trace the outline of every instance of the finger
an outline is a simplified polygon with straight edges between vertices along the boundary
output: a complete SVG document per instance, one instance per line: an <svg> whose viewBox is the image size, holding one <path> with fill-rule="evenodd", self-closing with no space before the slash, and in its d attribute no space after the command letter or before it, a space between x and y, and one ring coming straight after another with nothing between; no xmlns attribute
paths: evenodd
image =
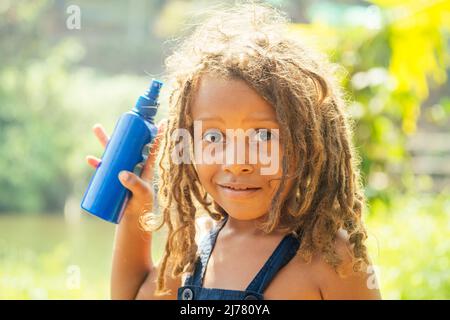
<svg viewBox="0 0 450 320"><path fill-rule="evenodd" d="M142 170L141 178L145 180L146 181L150 181L152 180L154 171L153 172L154 166L155 160L156 160L160 145L161 140L164 133L167 125L167 121L165 120L161 120L158 125L158 132L151 146L148 157L144 165L143 172Z"/></svg>
<svg viewBox="0 0 450 320"><path fill-rule="evenodd" d="M109 136L107 134L105 130L101 124L95 124L92 129L94 133L100 142L103 147L107 147L106 146L109 140Z"/></svg>
<svg viewBox="0 0 450 320"><path fill-rule="evenodd" d="M86 156L86 160L88 164L95 168L97 168L101 161L102 160L98 158L93 156Z"/></svg>
<svg viewBox="0 0 450 320"><path fill-rule="evenodd" d="M123 186L125 187L132 192L133 196L139 197L143 197L147 198L149 197L151 193L150 186L143 180L133 173L128 171L121 171L119 174L119 179Z"/></svg>

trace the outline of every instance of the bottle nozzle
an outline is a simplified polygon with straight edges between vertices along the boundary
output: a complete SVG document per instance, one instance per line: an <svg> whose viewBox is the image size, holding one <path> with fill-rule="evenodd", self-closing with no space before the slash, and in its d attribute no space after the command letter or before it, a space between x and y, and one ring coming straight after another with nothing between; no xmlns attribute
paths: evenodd
<svg viewBox="0 0 450 320"><path fill-rule="evenodd" d="M158 105L159 105L158 100L160 90L163 84L163 82L153 79L149 87L144 94L139 97L133 110L138 113L151 122L153 122L153 119L157 111Z"/></svg>
<svg viewBox="0 0 450 320"><path fill-rule="evenodd" d="M150 101L154 101L156 103L159 96L160 90L163 84L163 83L157 80L153 79L151 84L147 91L146 91L145 95Z"/></svg>

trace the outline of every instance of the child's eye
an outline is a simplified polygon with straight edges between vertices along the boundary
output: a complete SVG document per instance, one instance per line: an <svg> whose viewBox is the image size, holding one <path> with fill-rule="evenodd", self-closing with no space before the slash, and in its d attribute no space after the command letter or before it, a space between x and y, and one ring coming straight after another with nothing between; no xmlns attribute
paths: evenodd
<svg viewBox="0 0 450 320"><path fill-rule="evenodd" d="M267 129L256 129L256 132L254 136L254 139L258 141L268 141L272 139L273 137L271 130Z"/></svg>
<svg viewBox="0 0 450 320"><path fill-rule="evenodd" d="M222 142L223 138L223 136L221 132L219 131L206 131L208 132L204 133L203 138L205 140L208 142L213 143L217 143Z"/></svg>

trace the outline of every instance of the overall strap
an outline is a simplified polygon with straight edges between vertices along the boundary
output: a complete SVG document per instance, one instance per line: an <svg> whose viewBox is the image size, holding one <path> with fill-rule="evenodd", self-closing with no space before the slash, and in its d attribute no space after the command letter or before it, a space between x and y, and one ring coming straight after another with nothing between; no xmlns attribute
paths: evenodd
<svg viewBox="0 0 450 320"><path fill-rule="evenodd" d="M199 249L199 257L196 261L195 267L193 275L188 275L185 282L185 285L203 286L203 279L206 268L208 262L216 241L218 234L225 224L227 220L228 216L227 214L215 227L211 229L209 233L204 236L200 244Z"/></svg>
<svg viewBox="0 0 450 320"><path fill-rule="evenodd" d="M270 257L249 285L246 290L256 292L263 294L265 290L279 270L283 267L295 256L300 245L300 241L292 234L287 234L282 240L276 248Z"/></svg>

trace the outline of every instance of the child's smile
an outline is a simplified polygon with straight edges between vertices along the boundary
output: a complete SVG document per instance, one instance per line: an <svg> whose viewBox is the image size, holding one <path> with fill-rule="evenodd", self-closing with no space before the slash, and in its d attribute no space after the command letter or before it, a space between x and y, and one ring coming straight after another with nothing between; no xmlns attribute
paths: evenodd
<svg viewBox="0 0 450 320"><path fill-rule="evenodd" d="M250 196L254 196L254 193L261 190L261 187L256 186L244 183L228 183L220 182L216 184L221 188L223 193L227 195L230 198L238 200L239 199L245 199L249 197Z"/></svg>
<svg viewBox="0 0 450 320"><path fill-rule="evenodd" d="M276 136L270 134L269 130L278 131L279 127L274 108L241 80L227 80L207 75L202 77L197 94L191 108L193 122L201 122L203 148L219 145L224 149L215 152L215 157L224 160L217 163L196 162L195 166L201 183L205 189L214 199L230 216L239 220L252 220L262 216L268 212L272 198L277 189L282 170L281 165L272 174L261 174L263 166L261 161L249 161L252 148L252 144L248 142L244 143L245 150L243 150L245 161L238 161L225 157L225 153L230 152L229 148L235 148L234 144L226 142L227 131L240 131L253 132L248 139L267 143L269 151L275 151L270 156L277 159L281 163L282 150L274 148ZM236 156L239 157L239 149Z"/></svg>

